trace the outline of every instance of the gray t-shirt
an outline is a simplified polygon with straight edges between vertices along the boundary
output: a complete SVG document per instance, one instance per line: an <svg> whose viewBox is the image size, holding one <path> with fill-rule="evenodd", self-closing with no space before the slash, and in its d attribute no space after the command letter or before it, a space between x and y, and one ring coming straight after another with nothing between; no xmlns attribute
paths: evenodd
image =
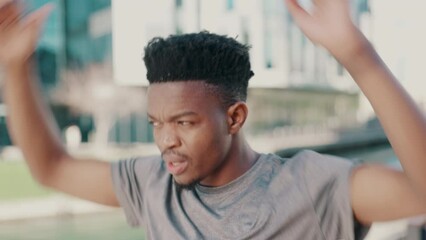
<svg viewBox="0 0 426 240"><path fill-rule="evenodd" d="M148 239L264 239L319 239L336 240L341 239L350 240L354 239L354 224L349 195L349 177L353 165L348 161L339 158L308 151L303 151L292 158L284 159L272 154L262 154L255 164L246 173L225 186L211 188L198 185L192 190L176 188L173 180L160 157L139 158L124 160L113 163L112 172L115 191L130 225L144 227Z"/></svg>

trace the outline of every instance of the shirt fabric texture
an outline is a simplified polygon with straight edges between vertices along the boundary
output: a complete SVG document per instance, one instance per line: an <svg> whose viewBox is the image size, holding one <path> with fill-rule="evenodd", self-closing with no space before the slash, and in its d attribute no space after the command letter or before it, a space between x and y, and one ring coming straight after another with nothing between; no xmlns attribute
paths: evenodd
<svg viewBox="0 0 426 240"><path fill-rule="evenodd" d="M305 150L291 158L286 159L273 154L262 154L253 166L243 175L224 186L216 187L208 187L197 185L191 190L177 188L160 156L128 159L112 163L112 177L117 197L124 211L129 224L136 227L144 227L147 239L233 239L289 239L350 240L354 239L354 223L350 200L349 178L353 165L350 161L335 157Z"/></svg>

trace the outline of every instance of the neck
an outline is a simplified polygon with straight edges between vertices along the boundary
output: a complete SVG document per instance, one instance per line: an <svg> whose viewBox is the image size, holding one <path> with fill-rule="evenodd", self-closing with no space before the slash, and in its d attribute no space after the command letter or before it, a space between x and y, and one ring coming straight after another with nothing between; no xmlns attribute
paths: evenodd
<svg viewBox="0 0 426 240"><path fill-rule="evenodd" d="M205 179L203 179L200 183L205 186L213 187L217 187L225 185L239 177L248 171L254 164L260 155L252 149L246 141L242 133L237 133L233 140L228 153L225 157L223 161L218 167L215 172Z"/></svg>

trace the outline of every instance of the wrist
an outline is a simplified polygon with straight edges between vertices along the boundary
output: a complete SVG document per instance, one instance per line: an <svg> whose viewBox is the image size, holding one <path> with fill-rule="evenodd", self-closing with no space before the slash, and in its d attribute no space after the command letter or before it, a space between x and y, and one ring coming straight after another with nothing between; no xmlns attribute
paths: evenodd
<svg viewBox="0 0 426 240"><path fill-rule="evenodd" d="M344 65L348 64L352 61L356 61L357 57L363 55L366 51L370 51L371 45L362 33L354 26L352 29L349 29L344 38L340 41L340 44L336 44L327 50L331 51L330 52L336 59L338 61Z"/></svg>
<svg viewBox="0 0 426 240"><path fill-rule="evenodd" d="M358 84L359 84L362 79L365 79L365 76L372 76L382 71L386 68L383 62L369 41L359 32L359 36L348 41L347 46L344 50L333 54L337 61L340 62Z"/></svg>
<svg viewBox="0 0 426 240"><path fill-rule="evenodd" d="M15 59L11 59L4 64L8 67L22 66L30 63L30 62L29 58L13 58Z"/></svg>
<svg viewBox="0 0 426 240"><path fill-rule="evenodd" d="M28 77L32 68L32 65L30 61L16 61L14 62L10 62L6 65L4 67L4 73L5 79L4 77L5 82L4 82L6 87L10 85L14 85L27 82Z"/></svg>
<svg viewBox="0 0 426 240"><path fill-rule="evenodd" d="M30 69L31 63L30 61L26 60L13 60L15 61L10 61L6 63L4 69L7 75L10 74L21 73Z"/></svg>

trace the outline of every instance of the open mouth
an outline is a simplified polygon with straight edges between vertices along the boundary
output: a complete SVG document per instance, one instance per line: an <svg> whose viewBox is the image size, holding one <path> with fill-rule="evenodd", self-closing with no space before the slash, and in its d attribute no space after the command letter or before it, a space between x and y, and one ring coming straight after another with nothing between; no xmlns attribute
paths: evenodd
<svg viewBox="0 0 426 240"><path fill-rule="evenodd" d="M177 175L181 174L186 170L188 166L188 162L186 161L179 161L181 162L175 161L171 161L167 162L167 168L169 172L173 175Z"/></svg>

